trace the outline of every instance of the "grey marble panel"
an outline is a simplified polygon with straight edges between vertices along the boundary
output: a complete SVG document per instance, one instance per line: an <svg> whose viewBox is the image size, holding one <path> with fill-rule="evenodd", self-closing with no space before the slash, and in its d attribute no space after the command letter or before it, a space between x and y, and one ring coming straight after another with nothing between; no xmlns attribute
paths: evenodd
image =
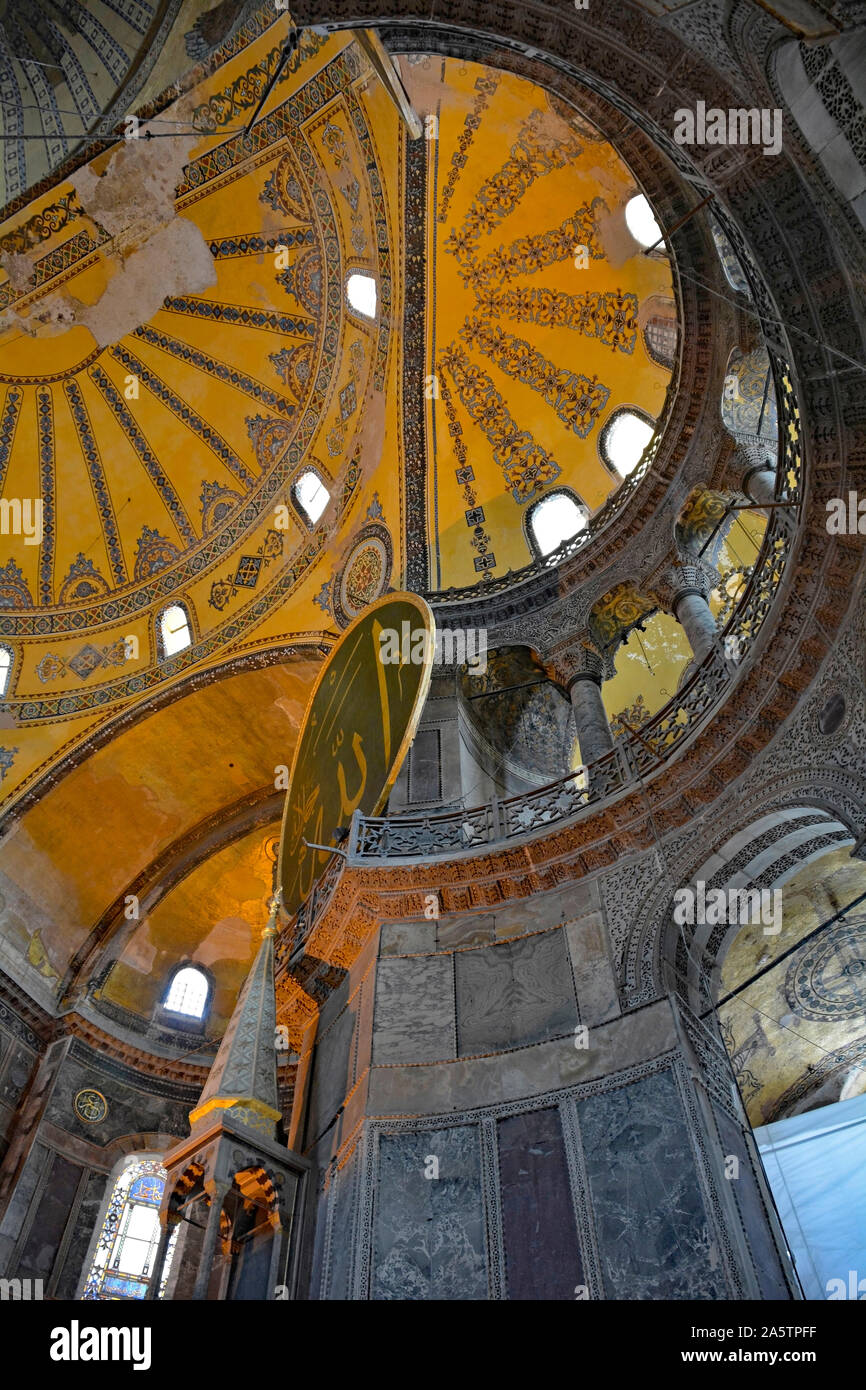
<svg viewBox="0 0 866 1390"><path fill-rule="evenodd" d="M488 1296L480 1165L480 1134L477 1125L380 1135L373 1238L373 1274L371 1297L376 1300L484 1300ZM426 1178L424 1174L430 1156L438 1159L438 1177Z"/></svg>
<svg viewBox="0 0 866 1390"><path fill-rule="evenodd" d="M578 1022L570 964L562 931L551 932L455 954L459 1055L466 1056L534 1043L573 1031Z"/></svg>
<svg viewBox="0 0 866 1390"><path fill-rule="evenodd" d="M67 1248L62 1269L54 1291L54 1297L59 1300L70 1300L74 1299L100 1211L108 1180L107 1176L99 1173L90 1173L78 1211L74 1232Z"/></svg>
<svg viewBox="0 0 866 1390"><path fill-rule="evenodd" d="M618 1089L582 1100L577 1105L606 1297L611 1299L716 1300L728 1298L719 1250L706 1214L684 1117L673 1077L666 1070Z"/></svg>
<svg viewBox="0 0 866 1390"><path fill-rule="evenodd" d="M726 1157L733 1154L739 1161L738 1177L729 1181L737 1204L753 1257L762 1298L771 1300L790 1299L790 1291L786 1282L756 1177L751 1165L742 1131L725 1111L714 1105L714 1111Z"/></svg>
<svg viewBox="0 0 866 1390"><path fill-rule="evenodd" d="M377 968L373 1047L373 1064L405 1062L437 1061L454 1057L454 998L451 957L432 955L421 957L381 959Z"/></svg>
<svg viewBox="0 0 866 1390"><path fill-rule="evenodd" d="M419 921L411 921L384 923L381 929L380 949L381 955L405 955L423 953L432 953L436 948L436 923L434 919Z"/></svg>
<svg viewBox="0 0 866 1390"><path fill-rule="evenodd" d="M354 1080L353 1042L356 1018L354 1006L348 1006L322 1035L317 1038L309 1098L309 1116L307 1126L307 1145L313 1142L325 1129L343 1102Z"/></svg>
<svg viewBox="0 0 866 1390"><path fill-rule="evenodd" d="M329 1259L328 1299L344 1301L351 1299L351 1278L353 1266L353 1238L355 1211L357 1196L355 1179L357 1166L360 1162L360 1151L356 1148L344 1167L336 1173Z"/></svg>
<svg viewBox="0 0 866 1390"><path fill-rule="evenodd" d="M508 1300L574 1300L576 1286L584 1283L561 1125L556 1107L502 1118L497 1124L503 1232L506 1258L506 1288Z"/></svg>

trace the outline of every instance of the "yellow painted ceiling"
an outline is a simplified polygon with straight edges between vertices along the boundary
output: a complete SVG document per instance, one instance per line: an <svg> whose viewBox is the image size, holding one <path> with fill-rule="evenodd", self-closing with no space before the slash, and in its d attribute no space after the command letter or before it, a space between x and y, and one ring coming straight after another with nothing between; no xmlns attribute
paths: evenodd
<svg viewBox="0 0 866 1390"><path fill-rule="evenodd" d="M42 501L43 535L14 534L5 517L0 535L0 638L13 652L12 679L0 731L1 790L9 800L109 716L146 700L164 686L241 653L331 631L337 626L325 594L360 531L373 520L390 536L395 576L401 567L403 442L395 406L400 371L402 171L406 144L397 113L351 35L304 37L300 65L277 82L248 142L243 132L279 56L286 19L277 15L268 29L134 138L106 152L0 226L0 488L8 503ZM155 620L164 605L180 598L191 611L193 646L161 661ZM305 466L314 466L331 494L330 506L312 531L290 501L291 485ZM375 277L380 308L376 323L358 316L347 305L344 282L352 270Z"/></svg>
<svg viewBox="0 0 866 1390"><path fill-rule="evenodd" d="M261 670L245 671L211 683L130 725L73 769L10 829L0 853L0 900L3 964L42 998L57 999L75 953L86 944L94 927L117 905L114 927L124 926L125 898L141 876L144 889L172 863L180 865L209 832L218 846L220 828L274 789L277 766L290 767L308 690L319 664L315 653ZM227 904L217 910L211 896L192 916L177 946L182 956L190 934L200 940L216 920L235 911Z"/></svg>
<svg viewBox="0 0 866 1390"><path fill-rule="evenodd" d="M624 206L639 189L617 152L583 118L533 84L508 73L455 59L429 58L401 62L404 80L425 125L428 149L427 344L426 385L429 447L427 514L432 588L475 583L484 573L503 574L533 558L522 527L527 506L552 488L566 485L594 512L620 482L602 461L597 443L605 423L619 406L634 406L657 419L671 375L649 357L639 323L651 296L673 300L670 267L664 256L644 256L625 226ZM587 247L586 267L577 250Z"/></svg>
<svg viewBox="0 0 866 1390"><path fill-rule="evenodd" d="M139 1016L157 1019L171 970L181 959L205 967L213 979L214 991L207 1022L208 1036L220 1036L227 1025L239 990L255 956L267 918L267 900L271 892L278 822L264 830L258 829L209 857L180 883L139 923L110 972L103 987L95 996Z"/></svg>

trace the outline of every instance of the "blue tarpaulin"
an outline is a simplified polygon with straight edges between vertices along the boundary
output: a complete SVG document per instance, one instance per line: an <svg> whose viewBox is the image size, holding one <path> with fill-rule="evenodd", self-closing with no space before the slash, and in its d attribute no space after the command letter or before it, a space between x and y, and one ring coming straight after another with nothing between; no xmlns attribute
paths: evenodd
<svg viewBox="0 0 866 1390"><path fill-rule="evenodd" d="M756 1129L754 1133L782 1224L807 1299L866 1299L866 1094Z"/></svg>

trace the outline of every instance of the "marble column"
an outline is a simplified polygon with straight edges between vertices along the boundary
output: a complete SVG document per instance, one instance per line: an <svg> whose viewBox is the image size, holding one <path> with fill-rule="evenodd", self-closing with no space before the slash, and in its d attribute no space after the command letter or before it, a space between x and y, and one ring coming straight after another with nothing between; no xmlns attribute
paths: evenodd
<svg viewBox="0 0 866 1390"><path fill-rule="evenodd" d="M668 600L666 606L683 628L696 662L700 662L716 644L717 636L716 623L708 603L710 581L702 566L689 562L681 562L672 566L667 575Z"/></svg>
<svg viewBox="0 0 866 1390"><path fill-rule="evenodd" d="M195 1285L192 1296L193 1300L206 1300L216 1247L220 1231L220 1217L224 1200L229 1190L229 1184L215 1184L209 1186L208 1190L211 1200Z"/></svg>
<svg viewBox="0 0 866 1390"><path fill-rule="evenodd" d="M607 672L604 657L581 643L567 654L563 663L567 670L567 687L572 706L582 763L589 766L614 748L614 740L602 700L601 687Z"/></svg>
<svg viewBox="0 0 866 1390"><path fill-rule="evenodd" d="M168 1245L175 1227L167 1222L161 1228L160 1235L151 1276L145 1295L146 1300L157 1300L159 1288L162 1278Z"/></svg>

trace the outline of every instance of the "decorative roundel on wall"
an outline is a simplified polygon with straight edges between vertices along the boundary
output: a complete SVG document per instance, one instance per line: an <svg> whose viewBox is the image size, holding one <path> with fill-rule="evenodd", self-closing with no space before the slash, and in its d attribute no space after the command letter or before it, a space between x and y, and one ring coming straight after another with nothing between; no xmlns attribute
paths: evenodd
<svg viewBox="0 0 866 1390"><path fill-rule="evenodd" d="M800 1017L817 1021L836 1022L866 1016L866 920L837 928L826 938L817 938L789 968L785 983L785 995L790 1006Z"/></svg>
<svg viewBox="0 0 866 1390"><path fill-rule="evenodd" d="M74 1112L79 1119L86 1123L93 1124L99 1123L107 1117L108 1107L106 1099L99 1091L92 1088L87 1088L78 1092L74 1098L73 1105Z"/></svg>
<svg viewBox="0 0 866 1390"><path fill-rule="evenodd" d="M390 581L393 556L390 535L384 526L374 524L366 527L360 532L336 581L334 588L334 615L340 626L345 627L373 601L385 592Z"/></svg>

